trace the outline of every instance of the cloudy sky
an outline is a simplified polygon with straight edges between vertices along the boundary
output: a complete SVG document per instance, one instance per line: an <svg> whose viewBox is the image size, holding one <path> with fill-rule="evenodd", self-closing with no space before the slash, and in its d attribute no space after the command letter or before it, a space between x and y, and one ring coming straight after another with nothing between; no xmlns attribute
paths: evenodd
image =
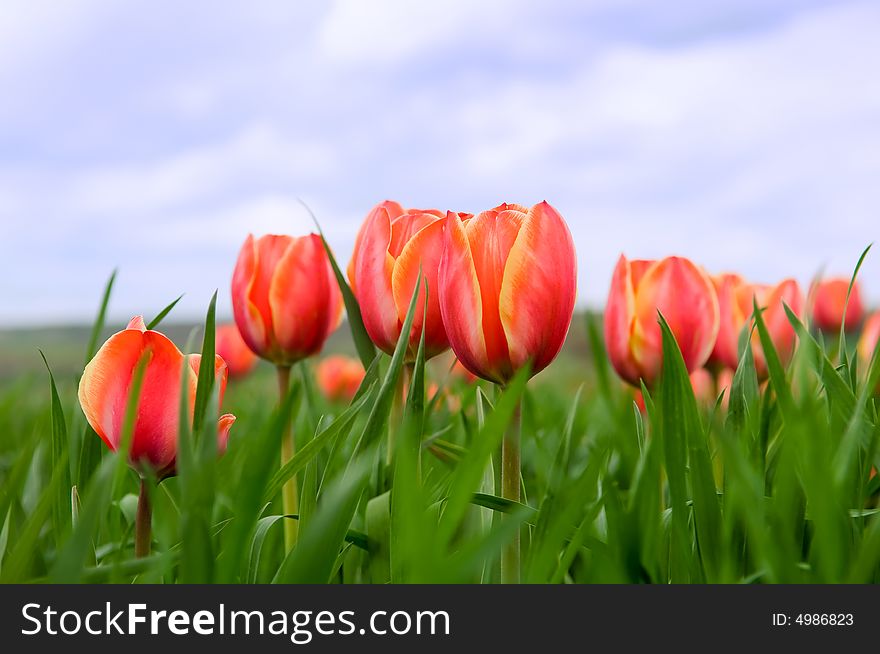
<svg viewBox="0 0 880 654"><path fill-rule="evenodd" d="M505 201L532 204L546 198L568 219L579 251L581 302L598 306L604 299L614 260L621 251L636 257L687 254L713 270L736 269L758 282L794 275L806 283L818 269L848 274L865 246L880 236L880 3L743 0L653 2L649 0L483 1L165 2L3 0L0 9L0 326L91 320L109 271L120 268L112 310L114 320L155 312L183 292L178 318L202 315L214 288L221 289L220 312L229 314L228 286L237 252L247 232L305 233L312 226L297 197L313 206L340 260L347 261L358 223L378 200L475 212ZM880 302L880 250L863 269L867 295Z"/></svg>

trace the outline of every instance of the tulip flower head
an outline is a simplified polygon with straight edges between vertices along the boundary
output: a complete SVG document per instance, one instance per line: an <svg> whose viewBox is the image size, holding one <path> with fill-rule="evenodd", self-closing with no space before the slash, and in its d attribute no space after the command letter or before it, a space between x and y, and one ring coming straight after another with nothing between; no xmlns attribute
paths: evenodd
<svg viewBox="0 0 880 654"><path fill-rule="evenodd" d="M738 275L724 274L713 279L718 294L720 310L720 331L709 361L735 371L739 363L738 344L742 330L751 328L754 303L762 310L762 318L776 350L782 363L787 364L793 356L797 338L796 332L788 319L785 309L786 304L798 317L802 313L804 301L803 294L797 281L789 278L775 285L749 284ZM767 365L759 335L755 329L751 336L751 343L758 379L766 379L768 374Z"/></svg>
<svg viewBox="0 0 880 654"><path fill-rule="evenodd" d="M185 357L167 337L157 331L147 330L142 317L133 318L126 329L111 336L85 368L78 390L79 401L89 424L111 450L116 451L120 444L124 420L135 370L144 355L147 361L141 388L129 455L131 465L139 470L149 469L161 479L175 474L182 387L186 383L190 422L192 421L201 359L200 355ZM218 423L218 451L225 452L230 428L236 419L232 414L220 416ZM223 358L215 356L215 381L219 386L221 403L227 380L227 368Z"/></svg>
<svg viewBox="0 0 880 654"><path fill-rule="evenodd" d="M628 260L621 254L613 275L604 318L605 339L611 361L619 375L630 384L638 386L641 378L649 387L659 379L662 362L662 334L658 319L658 312L662 313L676 339L689 373L701 368L707 361L716 341L720 324L718 297L711 280L703 270L688 259L673 256L658 261L644 260Z"/></svg>
<svg viewBox="0 0 880 654"><path fill-rule="evenodd" d="M436 210L403 209L398 203L387 201L379 204L369 213L358 234L352 259L348 269L349 280L360 306L366 330L377 347L388 354L393 353L405 322L411 301L422 274L427 285L427 305L425 309L425 284L419 285L420 293L409 339L407 361L415 360L423 328L425 333L426 358L430 359L448 349L449 345L439 306L437 274L443 250L444 214Z"/></svg>
<svg viewBox="0 0 880 654"><path fill-rule="evenodd" d="M850 280L845 278L831 278L818 281L813 290L812 309L813 322L819 330L828 333L835 333L839 331L846 311L844 327L845 331L851 331L857 328L864 316L864 308L861 297L860 285L855 281L847 304Z"/></svg>
<svg viewBox="0 0 880 654"><path fill-rule="evenodd" d="M326 398L334 402L343 401L349 402L354 398L365 376L365 370L360 361L343 355L337 355L324 358L317 367L316 372L317 382L319 387Z"/></svg>
<svg viewBox="0 0 880 654"><path fill-rule="evenodd" d="M245 342L235 324L226 324L217 326L215 348L217 354L223 358L227 365L229 376L234 378L243 377L250 373L257 364L258 358Z"/></svg>
<svg viewBox="0 0 880 654"><path fill-rule="evenodd" d="M532 374L537 374L553 361L564 343L572 319L577 289L577 261L571 234L561 215L545 201L528 209L520 205L504 204L469 219L449 212L446 219L445 247L439 270L440 309L452 349L464 367L481 378L501 384L508 383L519 369L530 364Z"/></svg>
<svg viewBox="0 0 880 654"><path fill-rule="evenodd" d="M267 235L257 239L249 234L240 252L232 279L232 298L235 321L244 340L253 352L279 366L288 366L320 352L327 338L339 325L342 318L343 300L320 235L310 234L305 236Z"/></svg>

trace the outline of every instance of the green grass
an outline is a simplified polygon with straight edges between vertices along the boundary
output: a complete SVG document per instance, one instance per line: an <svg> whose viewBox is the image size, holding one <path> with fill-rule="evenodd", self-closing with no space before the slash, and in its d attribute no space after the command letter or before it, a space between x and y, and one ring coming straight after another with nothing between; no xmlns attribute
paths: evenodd
<svg viewBox="0 0 880 654"><path fill-rule="evenodd" d="M665 370L642 415L607 363L597 316L578 316L561 359L529 383L521 375L503 393L489 385L447 380L445 362L417 362L400 424L392 424L396 445L389 465L385 451L396 382L403 362L380 354L351 406L328 404L314 388L311 361L295 367L291 392L279 408L273 369L264 363L247 380L230 382L222 409L237 415L227 454L218 459L208 417L217 411L216 394L209 391L213 366L203 366L195 429L182 432L178 475L153 487L153 554L144 560L134 558L134 521L139 481L120 456L110 453L86 424L75 397L83 360L107 334L125 325L102 325L104 310L94 329L32 331L0 334L0 358L6 365L0 380L0 582L492 583L499 581L501 553L519 530L522 535L522 579L529 583L874 583L880 580L880 518L877 514L880 418L875 397L880 364L859 371L855 358L831 353L792 315L802 337L797 356L786 370L774 354L760 318L755 327L768 352L770 383L759 386L749 350L745 350L729 398L729 409L697 404L672 334L664 332ZM523 501L517 504L500 498L498 445L522 403ZM279 471L280 443L286 418L293 417L298 454ZM295 476L300 486L300 515L282 515L280 488ZM356 340L343 328L328 347L373 356L355 326ZM283 550L283 521L300 521L299 545L289 555ZM161 324L182 348L192 327ZM442 385L448 396L430 402L424 390L432 382ZM201 342L206 353L214 349L211 336ZM43 366L37 346L45 347L47 366Z"/></svg>

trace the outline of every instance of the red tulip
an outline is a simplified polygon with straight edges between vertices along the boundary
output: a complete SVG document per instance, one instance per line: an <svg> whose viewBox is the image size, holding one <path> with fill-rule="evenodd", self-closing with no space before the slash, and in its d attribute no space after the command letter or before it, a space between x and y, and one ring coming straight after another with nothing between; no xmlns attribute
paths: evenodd
<svg viewBox="0 0 880 654"><path fill-rule="evenodd" d="M752 308L750 304L746 307L741 306L741 302L748 299L749 284L740 276L732 273L726 273L712 278L717 293L719 304L719 331L714 348L709 359L710 363L734 369L738 366L738 341L741 331L752 314Z"/></svg>
<svg viewBox="0 0 880 654"><path fill-rule="evenodd" d="M230 377L242 377L251 372L257 363L257 357L245 342L235 324L225 324L217 327L215 348L217 354L223 358L227 365Z"/></svg>
<svg viewBox="0 0 880 654"><path fill-rule="evenodd" d="M477 376L501 384L507 383L520 368L530 363L532 374L537 374L554 360L564 343L572 318L577 288L577 261L571 234L561 215L545 201L530 208L506 203L469 219L449 213L446 222L446 245L439 272L441 312L453 350L463 366Z"/></svg>
<svg viewBox="0 0 880 654"><path fill-rule="evenodd" d="M248 236L240 252L232 279L232 297L235 320L242 337L253 352L279 366L289 366L320 351L330 333L338 327L342 317L343 301L320 236L311 234L301 237L268 234L258 239Z"/></svg>
<svg viewBox="0 0 880 654"><path fill-rule="evenodd" d="M160 479L175 473L182 386L185 374L190 422L193 416L201 356L196 354L185 357L167 337L156 331L146 330L142 316L133 318L126 329L110 337L86 367L79 385L79 401L89 423L111 450L115 451L119 445L134 370L144 353L148 355L129 454L131 464L137 469L150 468ZM230 428L236 419L232 414L225 414L218 419L218 448L221 453L225 451ZM221 402L227 379L226 363L217 355L214 364Z"/></svg>
<svg viewBox="0 0 880 654"><path fill-rule="evenodd" d="M792 359L796 342L796 332L789 321L785 309L785 304L797 315L801 315L804 299L799 285L795 279L787 279L774 286L747 284L739 275L726 274L713 279L719 296L721 325L711 361L735 370L739 364L738 345L742 329L750 328L754 301L763 310L762 317L782 363L786 364ZM765 379L768 373L766 363L758 332L754 331L751 337L751 344L757 373L760 379Z"/></svg>
<svg viewBox="0 0 880 654"><path fill-rule="evenodd" d="M360 361L346 356L338 355L325 358L317 367L316 373L318 385L325 397L332 401L351 401L356 394L365 376L365 371Z"/></svg>
<svg viewBox="0 0 880 654"><path fill-rule="evenodd" d="M866 369L872 358L875 350L880 342L880 310L871 314L866 320L862 330L858 345L858 352L863 364Z"/></svg>
<svg viewBox="0 0 880 654"><path fill-rule="evenodd" d="M657 261L638 260L628 261L622 254L613 275L605 313L605 337L610 359L619 375L629 383L638 386L641 378L649 387L659 378L662 361L662 335L658 320L658 311L662 313L676 339L689 374L703 366L713 349L719 330L719 306L716 291L708 275L700 268L687 259L679 257L670 257Z"/></svg>
<svg viewBox="0 0 880 654"><path fill-rule="evenodd" d="M367 217L359 232L349 270L351 285L360 305L366 330L377 347L389 354L393 353L400 335L421 272L424 276L428 287L427 311L424 305L424 285L421 289L409 338L408 361L414 361L424 325L427 359L448 350L449 345L440 310L437 288L437 273L443 249L443 214L435 210L405 210L397 203L386 201L376 206Z"/></svg>
<svg viewBox="0 0 880 654"><path fill-rule="evenodd" d="M803 310L804 299L799 285L795 279L787 279L774 286L766 285L753 285L752 290L756 303L763 311L761 315L779 357L783 364L787 364L793 356L797 340L797 335L785 312L784 305L788 305L794 314L800 316ZM760 337L756 330L752 336L752 348L759 379L766 379L768 372L763 349L760 345ZM747 295L747 303L752 307L752 297Z"/></svg>
<svg viewBox="0 0 880 654"><path fill-rule="evenodd" d="M850 280L843 278L830 278L818 282L814 287L813 308L812 315L813 321L817 328L824 332L833 333L838 332L844 319L844 309L846 312L844 327L846 331L854 330L861 322L864 316L864 309L858 282L854 283L847 306L847 296Z"/></svg>

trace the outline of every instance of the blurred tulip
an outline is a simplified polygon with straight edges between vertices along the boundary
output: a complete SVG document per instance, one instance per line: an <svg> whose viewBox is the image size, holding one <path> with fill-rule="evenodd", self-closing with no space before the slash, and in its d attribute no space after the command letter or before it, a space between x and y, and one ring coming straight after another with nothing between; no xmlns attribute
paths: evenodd
<svg viewBox="0 0 880 654"><path fill-rule="evenodd" d="M715 381L710 371L704 368L699 368L689 375L690 380L693 391L698 404L703 405L714 405L717 399ZM631 389L636 404L642 413L646 413L646 405L641 389Z"/></svg>
<svg viewBox="0 0 880 654"><path fill-rule="evenodd" d="M408 361L414 361L424 325L426 349L426 358L430 359L448 349L449 343L441 316L437 288L437 273L443 249L443 214L436 210L405 210L397 203L386 201L376 206L368 215L357 237L355 248L348 272L351 284L360 306L366 330L377 347L389 354L393 353L419 279L420 271L424 275L428 289L427 311L424 305L424 284L421 289L409 338Z"/></svg>
<svg viewBox="0 0 880 654"><path fill-rule="evenodd" d="M744 329L750 328L753 314L753 301L763 310L762 317L782 363L787 364L793 356L797 338L796 332L788 319L785 309L786 304L798 317L802 314L804 299L799 285L795 279L787 279L774 286L746 283L739 275L725 274L714 279L720 305L720 330L710 361L735 371L739 362L738 347L740 335ZM768 372L758 332L754 331L751 336L752 350L759 379L766 379Z"/></svg>
<svg viewBox="0 0 880 654"><path fill-rule="evenodd" d="M244 340L253 352L279 366L288 366L320 352L327 338L340 324L343 307L342 297L320 236L311 234L305 236L267 235L257 239L249 234L240 252L232 279L232 298L235 321Z"/></svg>
<svg viewBox="0 0 880 654"><path fill-rule="evenodd" d="M724 368L718 372L716 379L716 389L715 387L716 396L720 396L723 392L722 408L726 410L729 405L729 401L733 383L734 371L728 368Z"/></svg>
<svg viewBox="0 0 880 654"><path fill-rule="evenodd" d="M689 372L699 369L706 363L714 347L720 324L718 298L711 280L703 270L687 259L679 257L668 257L659 261L639 260L628 261L622 254L614 271L605 312L604 326L606 344L611 361L620 376L637 387L641 378L650 387L659 377L662 361L662 335L658 319L658 311L662 313L675 337Z"/></svg>
<svg viewBox="0 0 880 654"><path fill-rule="evenodd" d="M717 293L719 304L719 331L714 348L709 359L709 363L729 368L736 369L738 362L738 342L740 334L752 313L752 307L748 298L750 288L746 281L739 275L731 273L725 273L712 278ZM745 308L740 305L744 300L749 304Z"/></svg>
<svg viewBox="0 0 880 654"><path fill-rule="evenodd" d="M216 353L223 358L227 365L229 376L234 378L245 376L253 370L257 363L258 358L243 340L237 326L233 323L217 326L216 335Z"/></svg>
<svg viewBox="0 0 880 654"><path fill-rule="evenodd" d="M827 333L835 333L839 331L844 318L844 309L846 313L844 327L846 331L851 331L857 328L864 316L864 309L861 297L860 286L858 282L854 283L847 306L847 295L849 288L850 280L843 278L830 278L818 281L813 290L813 303L812 314L813 322L818 329Z"/></svg>
<svg viewBox="0 0 880 654"><path fill-rule="evenodd" d="M558 354L566 338L573 314L577 283L577 261L571 234L561 215L545 201L530 208L506 203L468 219L449 213L446 220L446 244L439 271L440 308L452 348L463 366L475 375L500 384L506 384L519 369L530 363L532 374L536 374L548 366Z"/></svg>
<svg viewBox="0 0 880 654"><path fill-rule="evenodd" d="M470 371L457 359L453 365L450 373L451 377L461 380L468 384L474 384L479 378Z"/></svg>
<svg viewBox="0 0 880 654"><path fill-rule="evenodd" d="M693 390L698 403L708 405L714 404L717 398L715 390L715 381L711 373L705 368L700 368L690 373L690 379Z"/></svg>
<svg viewBox="0 0 880 654"><path fill-rule="evenodd" d="M80 404L90 425L112 451L119 447L134 371L143 355L147 358L129 454L130 464L141 471L148 467L159 479L175 474L182 386L186 382L189 420L192 422L201 358L198 354L185 357L167 337L157 331L147 330L141 316L133 318L126 329L111 336L85 368L78 390ZM228 413L218 419L218 448L221 453L225 451L230 428L236 419ZM227 366L219 355L214 360L216 382L219 386L221 404L227 380Z"/></svg>
<svg viewBox="0 0 880 654"><path fill-rule="evenodd" d="M336 402L342 401L349 402L354 398L365 376L365 370L360 361L343 355L335 355L323 359L318 365L316 370L317 382L319 387L326 398L331 401Z"/></svg>
<svg viewBox="0 0 880 654"><path fill-rule="evenodd" d="M862 330L858 345L858 351L862 364L866 369L872 358L875 350L880 342L880 310L871 314L866 320Z"/></svg>

